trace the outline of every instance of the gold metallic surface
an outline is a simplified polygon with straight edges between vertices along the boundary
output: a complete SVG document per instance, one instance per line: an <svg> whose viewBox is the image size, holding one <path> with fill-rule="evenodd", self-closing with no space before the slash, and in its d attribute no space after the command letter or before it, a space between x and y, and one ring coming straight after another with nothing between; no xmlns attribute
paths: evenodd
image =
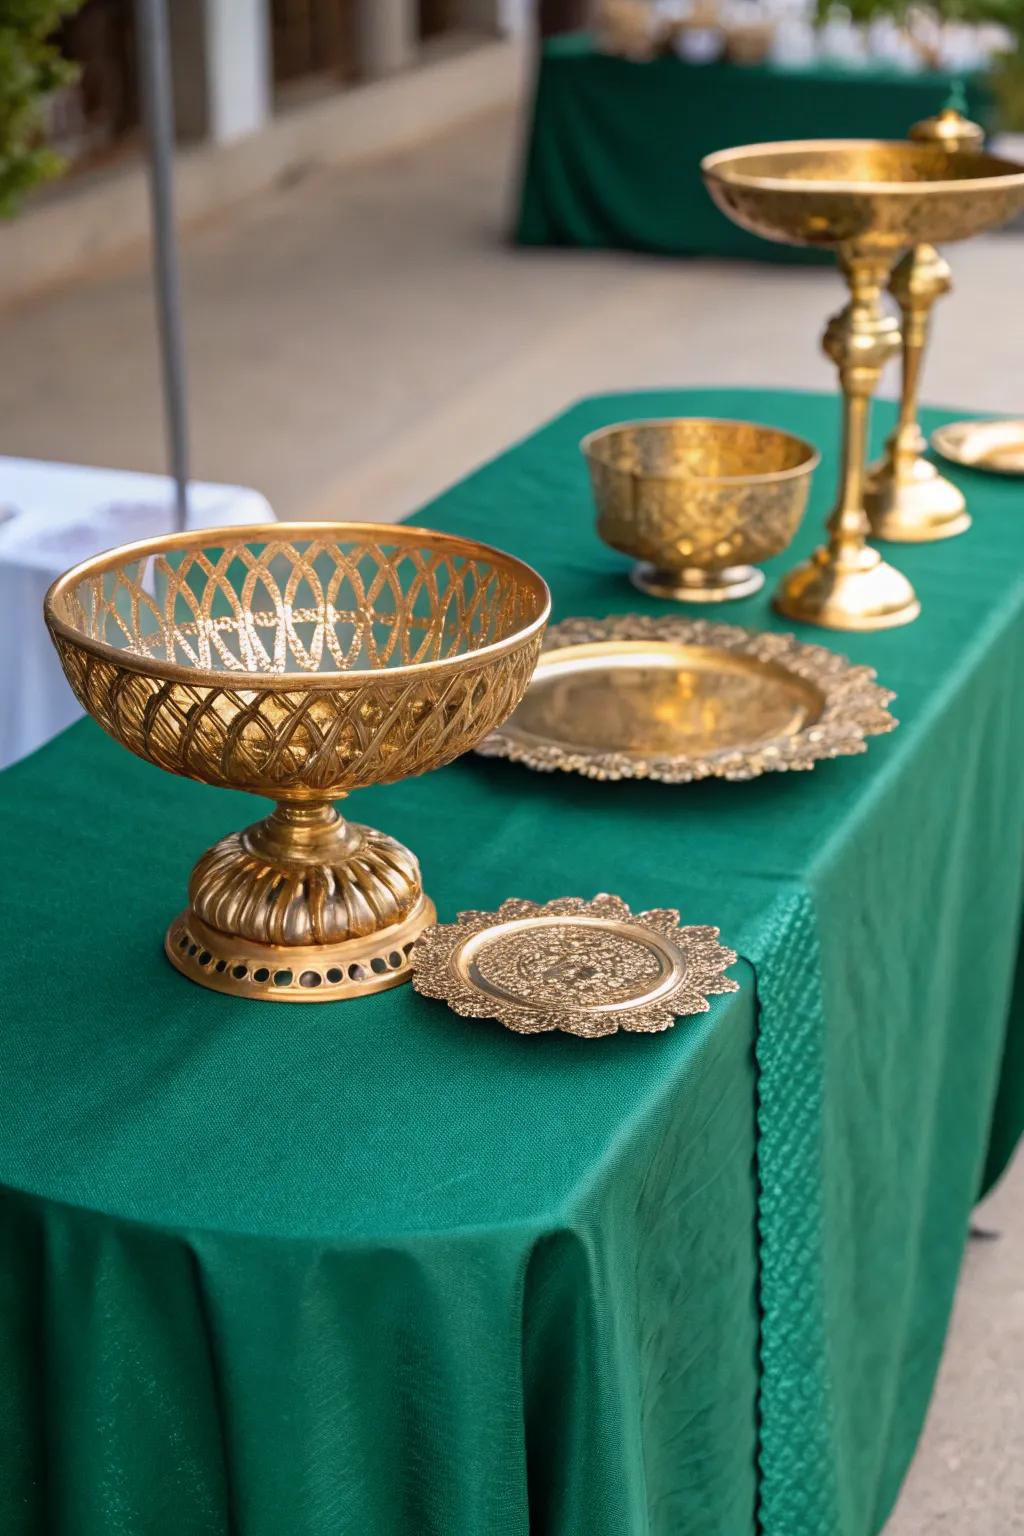
<svg viewBox="0 0 1024 1536"><path fill-rule="evenodd" d="M589 469L598 516L597 531L606 544L641 561L630 574L636 586L653 595L689 602L714 602L747 596L761 587L764 577L752 564L775 556L790 543L805 509L812 474L820 457L813 445L785 431L753 423L698 418L622 422L590 434L580 444Z"/></svg>
<svg viewBox="0 0 1024 1536"><path fill-rule="evenodd" d="M897 723L887 708L894 695L877 685L873 669L855 666L830 650L797 642L793 636L755 632L702 620L629 614L605 619L569 619L550 628L533 680L515 714L476 747L480 755L507 758L541 771L567 771L598 779L646 778L673 783L718 777L743 781L767 772L812 768L817 761L865 751L865 737L890 731Z"/></svg>
<svg viewBox="0 0 1024 1536"><path fill-rule="evenodd" d="M942 145L873 140L809 140L745 146L716 152L702 161L704 177L715 203L735 222L765 238L789 244L832 247L845 245L894 257L918 242L939 244L966 238L1007 221L1024 207L1024 166L991 154L966 151L950 154Z"/></svg>
<svg viewBox="0 0 1024 1536"><path fill-rule="evenodd" d="M968 530L971 521L962 493L924 457L926 444L917 419L921 375L934 303L952 288L951 269L932 244L922 243L907 252L897 263L888 286L901 311L902 369L900 409L897 425L887 442L884 457L869 473L865 504L873 536L895 542L927 542L951 537ZM984 141L984 130L951 107L911 127L909 138L916 142L938 144L948 153L981 151Z"/></svg>
<svg viewBox="0 0 1024 1536"><path fill-rule="evenodd" d="M364 938L335 944L292 946L261 945L208 926L189 908L169 926L164 943L165 952L172 964L187 977L211 989L234 995L281 1002L329 1001L381 992L410 980L409 958L418 935L437 919L434 904L424 895L408 919Z"/></svg>
<svg viewBox="0 0 1024 1536"><path fill-rule="evenodd" d="M912 142L938 144L949 152L968 151L979 151L984 147L985 131L981 125L968 119L954 107L948 106L935 115L914 124L909 131L908 137Z"/></svg>
<svg viewBox="0 0 1024 1536"><path fill-rule="evenodd" d="M424 995L442 1000L461 1017L497 1020L516 1033L534 1034L560 1031L587 1038L600 1038L617 1032L660 1032L670 1028L678 1016L708 1012L710 995L736 992L739 985L722 973L737 960L735 952L720 945L717 927L680 926L678 910L660 909L633 914L622 899L604 893L591 901L568 897L543 904L510 898L495 912L463 912L455 924L434 926L422 935L413 953L414 986Z"/></svg>
<svg viewBox="0 0 1024 1536"><path fill-rule="evenodd" d="M935 430L931 436L931 445L935 451L951 461L970 468L1013 477L1024 475L1024 419L990 419L950 423Z"/></svg>
<svg viewBox="0 0 1024 1536"><path fill-rule="evenodd" d="M714 202L736 223L766 238L791 244L835 247L850 293L850 302L828 325L822 345L838 369L843 396L843 441L839 497L828 523L829 541L783 581L774 603L790 619L842 630L879 630L912 622L920 610L910 582L867 545L866 455L869 406L883 368L901 347L898 325L884 310L881 296L896 256L913 246L962 239L1006 221L1024 207L1024 168L989 154L967 150L951 153L940 143L820 140L748 146L711 155L701 165Z"/></svg>
<svg viewBox="0 0 1024 1536"><path fill-rule="evenodd" d="M890 279L889 290L900 307L902 344L902 385L898 422L887 442L884 458L868 474L864 504L873 536L894 542L926 542L952 537L969 529L971 522L962 493L923 456L926 444L917 419L920 379L933 304L952 287L949 266L931 244L917 245L899 261Z"/></svg>
<svg viewBox="0 0 1024 1536"><path fill-rule="evenodd" d="M477 542L416 528L360 524L283 524L183 534L124 547L84 563L57 580L46 597L45 616L66 674L83 707L123 746L172 773L275 799L272 816L216 844L196 864L189 886L189 910L170 927L166 952L182 972L217 990L281 1000L327 999L373 992L408 978L408 952L418 932L433 919L414 856L395 839L344 820L332 804L353 789L423 773L451 761L504 719L521 697L532 673L550 608L546 585L529 566Z"/></svg>

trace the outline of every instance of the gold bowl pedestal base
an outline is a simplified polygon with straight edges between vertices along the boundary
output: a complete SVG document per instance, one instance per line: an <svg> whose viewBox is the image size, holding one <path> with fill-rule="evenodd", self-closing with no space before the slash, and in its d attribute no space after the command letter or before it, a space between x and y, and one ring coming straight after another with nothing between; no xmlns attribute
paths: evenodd
<svg viewBox="0 0 1024 1536"><path fill-rule="evenodd" d="M810 559L787 574L773 599L776 610L789 619L833 629L856 631L881 630L908 624L918 616L921 606L908 579L881 559L877 551L866 545L836 552L829 545L818 548Z"/></svg>
<svg viewBox="0 0 1024 1536"><path fill-rule="evenodd" d="M956 536L968 530L972 523L963 494L926 459L916 457L905 469L887 460L872 474L865 500L872 536L882 540L900 543L932 542Z"/></svg>
<svg viewBox="0 0 1024 1536"><path fill-rule="evenodd" d="M693 568L673 571L666 570L647 562L641 562L634 566L630 573L631 582L640 590L650 595L676 601L696 603L714 603L740 599L758 592L764 584L764 573L754 566L743 565L708 571Z"/></svg>
<svg viewBox="0 0 1024 1536"><path fill-rule="evenodd" d="M188 908L170 925L165 938L165 953L177 970L202 986L237 996L287 1002L334 1001L383 991L406 982L411 976L410 955L416 938L436 921L436 910L429 898L423 897L417 910L404 921L364 937L337 944L282 946L257 944L210 928Z"/></svg>
<svg viewBox="0 0 1024 1536"><path fill-rule="evenodd" d="M268 819L224 838L199 858L189 884L189 908L172 923L165 940L165 953L178 970L199 984L234 995L277 1001L328 1001L379 992L410 979L410 953L417 936L437 918L433 904L423 894L418 863L406 847L384 833L344 820L331 803L280 804Z"/></svg>

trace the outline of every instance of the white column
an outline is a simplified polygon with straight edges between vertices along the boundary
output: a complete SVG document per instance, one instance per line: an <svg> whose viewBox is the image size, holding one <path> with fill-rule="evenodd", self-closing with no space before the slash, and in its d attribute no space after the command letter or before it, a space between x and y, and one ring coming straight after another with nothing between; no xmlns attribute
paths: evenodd
<svg viewBox="0 0 1024 1536"><path fill-rule="evenodd" d="M271 116L271 51L269 17L270 0L205 0L205 28L207 72L209 137L215 142L224 143L257 131Z"/></svg>
<svg viewBox="0 0 1024 1536"><path fill-rule="evenodd" d="M407 67L415 61L418 47L417 7L414 0L358 0L356 18L357 49L359 72L363 78L371 79L394 73Z"/></svg>
<svg viewBox="0 0 1024 1536"><path fill-rule="evenodd" d="M271 114L271 65L269 19L270 0L171 0L169 7L176 119L179 138L228 142L261 129Z"/></svg>
<svg viewBox="0 0 1024 1536"><path fill-rule="evenodd" d="M498 30L507 35L518 36L524 35L530 27L535 7L531 0L496 0L497 20Z"/></svg>

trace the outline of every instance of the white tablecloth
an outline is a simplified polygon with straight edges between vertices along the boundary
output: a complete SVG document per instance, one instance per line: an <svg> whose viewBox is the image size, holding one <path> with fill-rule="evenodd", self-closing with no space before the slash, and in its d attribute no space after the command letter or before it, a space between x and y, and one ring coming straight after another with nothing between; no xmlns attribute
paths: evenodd
<svg viewBox="0 0 1024 1536"><path fill-rule="evenodd" d="M174 487L164 476L0 457L0 769L30 752L75 720L81 712L62 673L43 621L42 602L50 583L71 565L119 544L168 532L174 527ZM189 526L198 528L274 521L267 499L254 490L194 482L189 489ZM15 514L3 521L5 511Z"/></svg>

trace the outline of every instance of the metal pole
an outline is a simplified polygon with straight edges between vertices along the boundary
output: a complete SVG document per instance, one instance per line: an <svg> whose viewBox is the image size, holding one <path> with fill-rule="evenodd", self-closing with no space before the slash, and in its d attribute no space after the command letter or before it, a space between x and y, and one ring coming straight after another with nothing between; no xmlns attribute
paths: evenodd
<svg viewBox="0 0 1024 1536"><path fill-rule="evenodd" d="M157 309L169 457L176 493L176 520L179 530L186 526L189 453L181 290L173 201L174 126L168 22L166 0L135 0L141 107L147 142Z"/></svg>

